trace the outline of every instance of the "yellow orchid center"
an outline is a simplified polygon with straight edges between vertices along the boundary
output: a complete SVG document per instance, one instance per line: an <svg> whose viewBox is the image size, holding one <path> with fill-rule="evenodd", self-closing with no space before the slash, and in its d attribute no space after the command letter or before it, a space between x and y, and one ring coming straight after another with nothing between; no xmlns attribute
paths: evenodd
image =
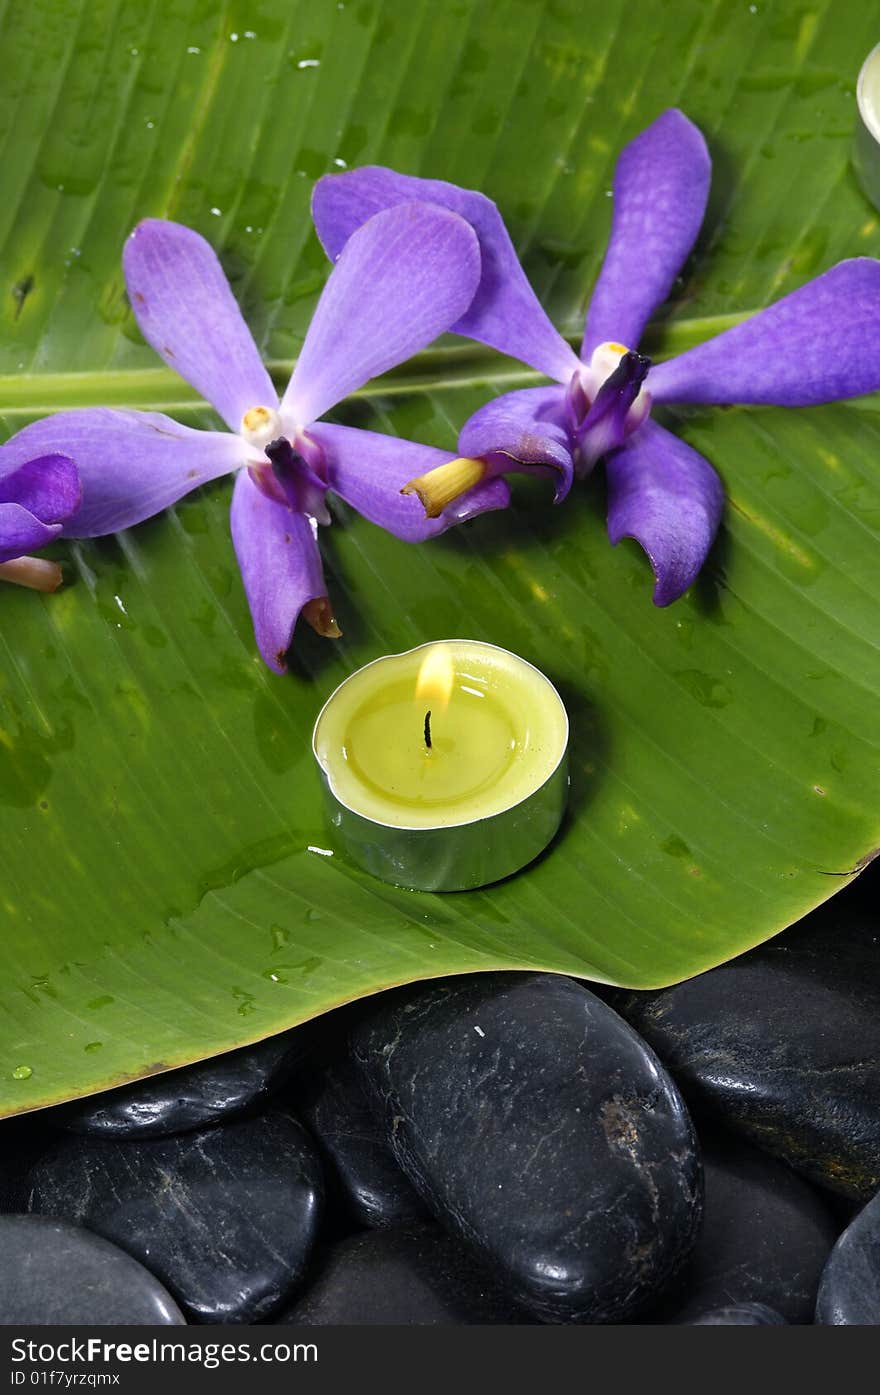
<svg viewBox="0 0 880 1395"><path fill-rule="evenodd" d="M240 435L251 445L262 450L271 442L284 434L280 415L276 410L263 406L256 406L249 409L243 416Z"/></svg>
<svg viewBox="0 0 880 1395"><path fill-rule="evenodd" d="M592 390L591 397L595 395L601 385L616 369L619 365L621 358L631 351L627 346L617 341L605 341L596 347L591 356L589 367L592 380L591 386Z"/></svg>

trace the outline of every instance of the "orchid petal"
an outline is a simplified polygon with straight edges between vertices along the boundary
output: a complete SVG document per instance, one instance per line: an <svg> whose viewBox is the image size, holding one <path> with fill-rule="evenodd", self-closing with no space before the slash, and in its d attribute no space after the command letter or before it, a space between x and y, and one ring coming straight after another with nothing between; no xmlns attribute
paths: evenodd
<svg viewBox="0 0 880 1395"><path fill-rule="evenodd" d="M283 401L283 409L294 415L299 426L310 425L349 393L423 349L459 318L471 301L479 281L480 257L476 236L465 220L443 209L419 203L410 203L377 213L352 235L329 277L313 317Z"/></svg>
<svg viewBox="0 0 880 1395"><path fill-rule="evenodd" d="M18 504L45 524L59 524L75 512L80 503L82 490L77 469L73 461L64 454L44 454L20 464L14 451L9 453L0 447L0 504ZM7 453L11 457L7 466Z"/></svg>
<svg viewBox="0 0 880 1395"><path fill-rule="evenodd" d="M213 405L232 431L239 432L245 412L256 406L277 407L277 395L219 261L209 243L192 229L170 221L149 218L137 225L124 247L123 264L129 298L141 332L160 357Z"/></svg>
<svg viewBox="0 0 880 1395"><path fill-rule="evenodd" d="M708 554L720 521L724 499L722 485L713 467L691 447L649 419L620 448L607 457L608 499L608 533L614 546L624 537L632 537L645 549L655 574L654 604L665 607L684 593L694 581Z"/></svg>
<svg viewBox="0 0 880 1395"><path fill-rule="evenodd" d="M45 524L26 508L16 502L0 502L0 564L21 557L48 545L61 531L61 524Z"/></svg>
<svg viewBox="0 0 880 1395"><path fill-rule="evenodd" d="M38 455L62 452L75 459L82 487L82 504L64 526L64 536L77 537L97 536L130 527L168 507L195 488L242 465L246 449L240 439L229 434L192 430L160 414L97 408L58 413L25 427L3 447L0 460L24 464Z"/></svg>
<svg viewBox="0 0 880 1395"><path fill-rule="evenodd" d="M386 168L374 166L320 178L313 191L312 213L317 233L330 259L335 261L356 229L379 210L414 200L445 208L467 220L479 238L482 265L479 286L469 308L452 327L455 333L478 340L522 361L557 381L567 383L578 367L576 355L549 320L528 281L496 205L482 194L441 181L403 175Z"/></svg>
<svg viewBox="0 0 880 1395"><path fill-rule="evenodd" d="M484 513L509 507L511 500L510 487L501 475L487 478L463 494L444 509L440 517L446 528L465 522Z"/></svg>
<svg viewBox="0 0 880 1395"><path fill-rule="evenodd" d="M487 479L465 493L436 518L428 518L422 505L414 495L402 495L401 490L411 480L449 462L453 457L448 452L370 431L323 423L311 429L311 433L325 451L329 487L362 515L404 541L421 541L441 533L451 526L489 510L505 507L509 502L509 489L502 479Z"/></svg>
<svg viewBox="0 0 880 1395"><path fill-rule="evenodd" d="M300 612L307 602L327 595L315 530L309 518L268 497L255 486L247 471L242 471L236 480L231 507L231 527L233 542L252 616L258 649L266 664L277 673L283 674L287 667L286 656Z"/></svg>
<svg viewBox="0 0 880 1395"><path fill-rule="evenodd" d="M666 298L698 234L706 209L712 164L702 134L679 110L670 108L624 148L618 161L613 184L613 220L610 240L588 313L581 356L587 361L598 344L611 340L635 349L651 314Z"/></svg>
<svg viewBox="0 0 880 1395"><path fill-rule="evenodd" d="M846 260L741 324L651 370L647 384L654 399L668 402L808 406L868 393L880 388L880 262L871 258Z"/></svg>
<svg viewBox="0 0 880 1395"><path fill-rule="evenodd" d="M465 424L459 436L459 451L462 456L486 459L500 471L530 470L535 467L546 467L554 473L556 503L567 497L573 478L573 443L567 422L565 391L558 386L517 390L496 398L477 411Z"/></svg>

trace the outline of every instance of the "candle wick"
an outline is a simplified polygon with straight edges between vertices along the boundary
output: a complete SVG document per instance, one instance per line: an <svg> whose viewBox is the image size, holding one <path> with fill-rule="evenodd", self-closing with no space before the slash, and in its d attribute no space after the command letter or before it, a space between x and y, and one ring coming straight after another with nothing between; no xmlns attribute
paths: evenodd
<svg viewBox="0 0 880 1395"><path fill-rule="evenodd" d="M430 751L432 748L431 721L431 710L428 710L425 717L424 726L424 738L426 749Z"/></svg>

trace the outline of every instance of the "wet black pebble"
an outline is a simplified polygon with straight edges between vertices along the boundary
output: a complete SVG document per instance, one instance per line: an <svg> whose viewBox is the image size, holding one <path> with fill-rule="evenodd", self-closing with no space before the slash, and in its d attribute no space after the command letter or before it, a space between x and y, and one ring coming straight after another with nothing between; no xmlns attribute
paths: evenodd
<svg viewBox="0 0 880 1395"><path fill-rule="evenodd" d="M679 1094L651 1051L611 1009L574 981L546 974L492 974L449 980L391 994L353 1030L353 1051L365 1079L383 1109L388 1139L399 1162L445 1228L475 1248L494 1277L546 1321L613 1322L635 1313L659 1291L691 1250L700 1214L701 1176L697 1141Z"/></svg>
<svg viewBox="0 0 880 1395"><path fill-rule="evenodd" d="M823 1325L880 1325L880 1193L853 1220L838 1241L829 1258L821 1279L816 1310L816 1322Z"/></svg>
<svg viewBox="0 0 880 1395"><path fill-rule="evenodd" d="M72 1131L106 1137L153 1137L169 1135L207 1126L262 1106L286 1079L307 1048L308 1035L299 1028L194 1065L152 1076L143 1080L52 1111L51 1121Z"/></svg>
<svg viewBox="0 0 880 1395"><path fill-rule="evenodd" d="M0 1217L0 1323L7 1325L182 1325L185 1319L168 1292L150 1272L120 1248L85 1228L47 1217L31 1215L8 1215Z"/></svg>
<svg viewBox="0 0 880 1395"><path fill-rule="evenodd" d="M712 1310L757 1303L778 1311L788 1324L811 1324L820 1274L840 1229L819 1192L786 1166L736 1139L702 1136L705 1183L704 1221L693 1254L681 1277L678 1294L665 1305L667 1322L693 1322Z"/></svg>
<svg viewBox="0 0 880 1395"><path fill-rule="evenodd" d="M386 1141L383 1123L368 1098L351 1062L341 1058L315 1067L311 1086L297 1104L297 1110L308 1126L324 1155L328 1177L342 1205L360 1225L377 1228L399 1225L426 1217L427 1209L398 1165Z"/></svg>
<svg viewBox="0 0 880 1395"><path fill-rule="evenodd" d="M328 1252L313 1284L294 1308L279 1321L301 1325L445 1325L521 1323L529 1320L464 1247L434 1226L419 1225L358 1234L339 1243Z"/></svg>
<svg viewBox="0 0 880 1395"><path fill-rule="evenodd" d="M855 1199L868 1200L880 1187L880 943L877 914L849 891L765 945L696 978L660 991L613 995L613 1003L656 1050L694 1107L705 1109L825 1187Z"/></svg>
<svg viewBox="0 0 880 1395"><path fill-rule="evenodd" d="M82 1223L121 1246L164 1282L193 1321L212 1323L254 1322L275 1312L302 1277L316 1235L322 1197L322 1180L315 1150L304 1130L287 1114L274 1109L254 1119L239 1120L217 1128L160 1139L120 1140L65 1136L31 1167L28 1210Z"/></svg>

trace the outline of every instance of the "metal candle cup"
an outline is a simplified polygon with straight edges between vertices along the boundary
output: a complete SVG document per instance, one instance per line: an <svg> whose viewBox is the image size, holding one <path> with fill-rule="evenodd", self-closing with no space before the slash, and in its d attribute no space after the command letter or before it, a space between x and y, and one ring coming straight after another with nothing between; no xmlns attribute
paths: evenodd
<svg viewBox="0 0 880 1395"><path fill-rule="evenodd" d="M437 891L465 890L498 881L530 863L554 837L564 813L568 787L568 718L559 694L547 678L523 659L495 646L467 640L449 640L379 659L347 678L325 703L314 728L313 750L321 773L329 819L339 841L355 863L378 878L411 889Z"/></svg>
<svg viewBox="0 0 880 1395"><path fill-rule="evenodd" d="M853 152L853 161L859 181L866 195L876 207L880 208L880 43L869 54L862 65L857 82L857 99L858 113Z"/></svg>

